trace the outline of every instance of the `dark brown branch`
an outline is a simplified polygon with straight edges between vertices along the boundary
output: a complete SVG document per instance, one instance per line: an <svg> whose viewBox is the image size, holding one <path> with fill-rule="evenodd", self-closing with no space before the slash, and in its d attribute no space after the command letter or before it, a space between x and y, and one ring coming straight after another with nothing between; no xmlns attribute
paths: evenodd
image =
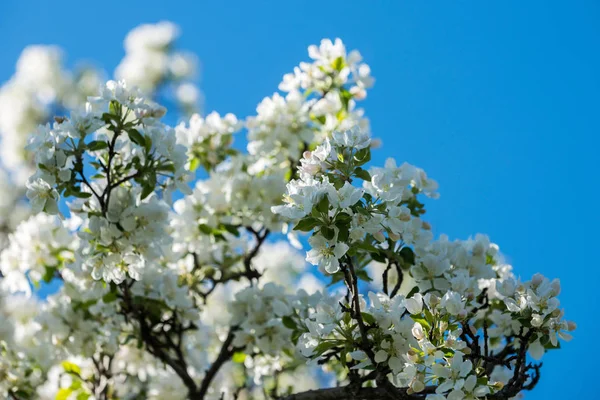
<svg viewBox="0 0 600 400"><path fill-rule="evenodd" d="M362 341L361 348L367 355L374 366L376 366L375 357L368 338L367 329L361 313L360 302L358 287L358 279L351 259L347 256L347 268L345 272L346 280L349 280L348 285L352 290L353 315L351 316L357 321Z"/></svg>
<svg viewBox="0 0 600 400"><path fill-rule="evenodd" d="M257 255L262 245L268 236L270 232L267 228L261 235L260 231L257 231L250 227L246 228L253 234L257 242L253 249L245 256L243 262L245 271L245 275L250 281L254 278L258 279L261 275L260 273L252 268L252 262L253 258Z"/></svg>
<svg viewBox="0 0 600 400"><path fill-rule="evenodd" d="M180 377L190 393L196 392L197 388L196 383L187 371L187 364L180 349L178 351L177 346L170 345L166 343L161 342L151 326L145 318L145 311L135 305L129 291L127 284L120 286L122 289L123 311L133 317L139 323L139 332L142 340L145 344L148 352L173 369L176 374ZM173 358L169 352L169 347L176 352L178 358Z"/></svg>
<svg viewBox="0 0 600 400"><path fill-rule="evenodd" d="M387 295L389 295L388 290L388 279L389 271L391 270L392 264L391 260L388 260L388 263L382 275L383 288L383 292Z"/></svg>
<svg viewBox="0 0 600 400"><path fill-rule="evenodd" d="M423 392L411 394L407 393L408 388L397 388L390 385L386 387L366 388L356 388L349 386L313 390L290 395L282 398L279 400L417 400L424 399L426 395L434 392L435 387L427 387Z"/></svg>
<svg viewBox="0 0 600 400"><path fill-rule="evenodd" d="M222 365L226 363L238 349L232 346L232 343L234 339L237 328L234 327L230 329L227 337L223 343L220 351L217 357L208 370L198 390L190 393L188 398L191 400L202 400L208 391L210 385L222 366Z"/></svg>
<svg viewBox="0 0 600 400"><path fill-rule="evenodd" d="M392 298L396 296L403 282L403 276L404 278L403 272L400 266L397 261L393 261L392 264L395 265L398 276L397 282L390 296L390 298Z"/></svg>

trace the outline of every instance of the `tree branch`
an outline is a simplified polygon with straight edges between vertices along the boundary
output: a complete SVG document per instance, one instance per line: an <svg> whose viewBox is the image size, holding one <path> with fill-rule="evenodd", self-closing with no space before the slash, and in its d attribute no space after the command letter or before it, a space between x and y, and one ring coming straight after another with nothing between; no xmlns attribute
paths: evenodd
<svg viewBox="0 0 600 400"><path fill-rule="evenodd" d="M224 363L228 361L237 349L232 345L237 327L232 327L229 332L227 337L223 343L220 351L217 357L208 370L198 390L189 394L189 400L203 400L213 380Z"/></svg>
<svg viewBox="0 0 600 400"><path fill-rule="evenodd" d="M426 395L434 392L435 387L428 387L423 391L419 393L407 394L408 388L398 388L391 386L386 387L366 388L355 388L351 386L347 386L314 390L304 392L290 395L279 399L280 400L419 400L424 399Z"/></svg>

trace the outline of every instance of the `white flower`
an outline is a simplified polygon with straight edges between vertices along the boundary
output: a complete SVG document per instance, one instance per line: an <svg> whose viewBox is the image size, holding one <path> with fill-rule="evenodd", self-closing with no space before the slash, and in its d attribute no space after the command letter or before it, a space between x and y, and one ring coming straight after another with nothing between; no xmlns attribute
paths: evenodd
<svg viewBox="0 0 600 400"><path fill-rule="evenodd" d="M545 349L543 345L541 344L539 340L536 340L536 341L530 344L528 348L528 352L534 360L541 360L543 356L545 353Z"/></svg>
<svg viewBox="0 0 600 400"><path fill-rule="evenodd" d="M371 140L370 135L358 128L354 128L354 129L342 131L337 131L333 133L333 141L337 146L344 147L353 148L359 150L364 148L369 147Z"/></svg>
<svg viewBox="0 0 600 400"><path fill-rule="evenodd" d="M409 313L413 315L422 313L423 303L423 298L421 294L419 293L415 293L412 298L408 298L404 300L404 304Z"/></svg>
<svg viewBox="0 0 600 400"><path fill-rule="evenodd" d="M436 388L436 393L442 394L450 390L458 390L462 389L465 383L465 379L474 366L470 360L463 360L463 354L457 351L454 356L449 360L447 366L440 364L434 364L432 367L432 373L439 378L443 378L444 381Z"/></svg>
<svg viewBox="0 0 600 400"><path fill-rule="evenodd" d="M452 315L458 315L463 312L465 308L464 303L459 293L452 291L448 291L443 295L441 302L441 306L445 308L448 313Z"/></svg>
<svg viewBox="0 0 600 400"><path fill-rule="evenodd" d="M357 203L362 197L364 193L363 189L352 186L349 182L345 182L343 187L336 191L333 187L327 192L331 205L336 208L344 209L353 205Z"/></svg>
<svg viewBox="0 0 600 400"><path fill-rule="evenodd" d="M309 238L309 244L313 247L307 254L306 260L312 264L325 269L325 271L331 274L337 272L339 269L339 259L348 251L349 247L348 245L342 242L329 243L322 235L315 235Z"/></svg>
<svg viewBox="0 0 600 400"><path fill-rule="evenodd" d="M355 350L357 351L350 352L349 354L353 360L359 361L359 363L351 368L352 369L360 369L372 365L372 364L367 355L364 351L360 350Z"/></svg>
<svg viewBox="0 0 600 400"><path fill-rule="evenodd" d="M40 178L34 177L27 182L27 191L26 196L30 201L34 212L45 211L50 214L59 214L58 205L59 195L57 191L45 181Z"/></svg>
<svg viewBox="0 0 600 400"><path fill-rule="evenodd" d="M420 340L424 339L426 337L422 326L420 323L416 322L413 327L411 332L415 338L415 339Z"/></svg>

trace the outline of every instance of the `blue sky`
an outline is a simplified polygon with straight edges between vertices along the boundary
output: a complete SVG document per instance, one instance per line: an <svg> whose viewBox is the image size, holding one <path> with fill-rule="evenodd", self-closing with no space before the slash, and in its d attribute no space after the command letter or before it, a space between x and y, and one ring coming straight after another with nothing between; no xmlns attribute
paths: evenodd
<svg viewBox="0 0 600 400"><path fill-rule="evenodd" d="M374 136L382 138L384 146L373 154L377 164L389 157L419 165L440 183L441 200L430 202L428 216L437 233L446 233L455 238L465 238L479 231L490 235L524 279L537 272L562 279L562 302L568 317L578 323L575 339L562 350L546 356L540 384L526 399L593 398L598 395L590 382L598 319L598 261L593 257L598 246L598 175L600 64L600 3L589 1L416 2L400 1L230 1L226 2L132 1L47 1L3 0L0 4L0 36L3 42L0 57L0 81L10 76L22 47L35 43L55 43L65 48L69 62L88 58L111 72L123 55L122 40L127 31L139 23L172 20L182 27L181 47L194 51L202 61L202 88L206 97L206 111L232 112L241 117L251 115L257 103L275 90L282 75L306 57L306 47L325 37L341 37L349 48L360 49L378 82L362 104L371 120Z"/></svg>

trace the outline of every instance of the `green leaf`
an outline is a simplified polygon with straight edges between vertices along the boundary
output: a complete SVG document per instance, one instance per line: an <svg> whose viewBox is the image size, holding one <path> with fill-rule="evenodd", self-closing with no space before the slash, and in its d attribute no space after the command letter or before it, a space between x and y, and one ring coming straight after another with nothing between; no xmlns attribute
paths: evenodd
<svg viewBox="0 0 600 400"><path fill-rule="evenodd" d="M338 226L339 231L338 232L338 241L345 242L348 240L349 236L349 230L348 228L344 226L340 227L339 225L335 225Z"/></svg>
<svg viewBox="0 0 600 400"><path fill-rule="evenodd" d="M42 275L42 280L47 283L50 283L54 277L57 270L56 267L53 267L45 266L45 271L43 277Z"/></svg>
<svg viewBox="0 0 600 400"><path fill-rule="evenodd" d="M360 167L357 167L354 171L354 175L365 181L371 181L371 177L368 171L367 171Z"/></svg>
<svg viewBox="0 0 600 400"><path fill-rule="evenodd" d="M119 102L115 100L111 100L109 104L109 112L110 114L115 116L120 114L121 110L121 106Z"/></svg>
<svg viewBox="0 0 600 400"><path fill-rule="evenodd" d="M369 243L364 242L361 242L354 244L354 246L371 253L380 251L376 248L376 247Z"/></svg>
<svg viewBox="0 0 600 400"><path fill-rule="evenodd" d="M557 342L557 346L555 346L551 343L550 338L548 335L545 335L541 337L540 342L545 349L547 350L560 349L561 347L561 343L559 342Z"/></svg>
<svg viewBox="0 0 600 400"><path fill-rule="evenodd" d="M169 164L161 164L161 165L157 167L157 171L165 171L174 173L175 171L175 166L171 163L167 163Z"/></svg>
<svg viewBox="0 0 600 400"><path fill-rule="evenodd" d="M347 363L347 358L348 350L345 348L341 350L340 356L340 360L343 366L346 367Z"/></svg>
<svg viewBox="0 0 600 400"><path fill-rule="evenodd" d="M327 213L329 210L329 200L327 196L323 196L323 197L316 206L317 210L323 213Z"/></svg>
<svg viewBox="0 0 600 400"><path fill-rule="evenodd" d="M209 226L205 224L200 224L198 227L201 232L207 235L211 235L213 233L213 229Z"/></svg>
<svg viewBox="0 0 600 400"><path fill-rule="evenodd" d="M361 312L361 314L363 321L370 325L372 325L376 323L376 321L374 317L370 314L365 312Z"/></svg>
<svg viewBox="0 0 600 400"><path fill-rule="evenodd" d="M61 364L65 372L74 374L79 375L81 374L81 371L80 367L73 363L68 361L63 361Z"/></svg>
<svg viewBox="0 0 600 400"><path fill-rule="evenodd" d="M427 321L432 325L435 320L435 319L432 313L428 309L424 309L423 312Z"/></svg>
<svg viewBox="0 0 600 400"><path fill-rule="evenodd" d="M143 139L145 139L145 143L144 145L145 147L146 153L150 153L152 146L152 139L149 137L147 136Z"/></svg>
<svg viewBox="0 0 600 400"><path fill-rule="evenodd" d="M289 316L285 316L282 318L282 322L284 326L290 329L295 330L297 327L296 322Z"/></svg>
<svg viewBox="0 0 600 400"><path fill-rule="evenodd" d="M371 157L370 147L369 149L368 147L360 150L356 153L354 158L359 167L365 164L370 161Z"/></svg>
<svg viewBox="0 0 600 400"><path fill-rule="evenodd" d="M406 298L410 298L415 294L419 292L419 288L418 286L414 286L406 296Z"/></svg>
<svg viewBox="0 0 600 400"><path fill-rule="evenodd" d="M228 224L224 224L223 227L226 231L233 235L237 237L241 236L240 235L238 228L236 226Z"/></svg>
<svg viewBox="0 0 600 400"><path fill-rule="evenodd" d="M413 315L409 316L413 319L413 321L420 323L424 329L429 330L431 329L431 325L429 323L426 319L421 317L417 315Z"/></svg>
<svg viewBox="0 0 600 400"><path fill-rule="evenodd" d="M450 358L451 357L455 354L455 350L445 347L443 347L439 349L443 352L445 356Z"/></svg>
<svg viewBox="0 0 600 400"><path fill-rule="evenodd" d="M328 240L333 240L333 239L335 236L335 231L334 229L327 226L322 226L320 229L320 233Z"/></svg>
<svg viewBox="0 0 600 400"><path fill-rule="evenodd" d="M104 149L109 147L108 143L104 141L93 141L87 144L88 150L92 151L96 151Z"/></svg>
<svg viewBox="0 0 600 400"><path fill-rule="evenodd" d="M232 357L232 361L235 363L244 363L244 362L246 358L246 354L243 352L235 352Z"/></svg>
<svg viewBox="0 0 600 400"><path fill-rule="evenodd" d="M314 350L314 354L318 356L322 355L324 352L337 346L337 342L331 341L325 341L320 343L316 346Z"/></svg>
<svg viewBox="0 0 600 400"><path fill-rule="evenodd" d="M72 393L72 390L69 388L62 388L61 390L60 388L56 395L55 400L68 400L68 399Z"/></svg>
<svg viewBox="0 0 600 400"><path fill-rule="evenodd" d="M143 147L145 147L145 141L144 137L138 130L134 129L131 129L127 131L129 137L131 141Z"/></svg>
<svg viewBox="0 0 600 400"><path fill-rule="evenodd" d="M143 189L141 194L141 198L142 200L149 196L154 190L154 186L150 185L147 183L146 182L143 186Z"/></svg>
<svg viewBox="0 0 600 400"><path fill-rule="evenodd" d="M111 291L111 292L106 293L102 298L103 302L106 303L110 303L116 300L117 300L118 296L116 292Z"/></svg>
<svg viewBox="0 0 600 400"><path fill-rule="evenodd" d="M192 158L190 162L190 167L189 167L192 172L196 170L200 165L200 160L197 158Z"/></svg>
<svg viewBox="0 0 600 400"><path fill-rule="evenodd" d="M373 260L381 263L385 263L386 261L386 257L378 251L374 251L376 252L371 252L370 255Z"/></svg>
<svg viewBox="0 0 600 400"><path fill-rule="evenodd" d="M319 220L310 216L309 216L302 218L298 223L293 229L299 231L308 232L312 230L319 224Z"/></svg>
<svg viewBox="0 0 600 400"><path fill-rule="evenodd" d="M400 251L400 255L406 263L410 265L414 265L415 263L415 255L413 251L410 247L403 247Z"/></svg>
<svg viewBox="0 0 600 400"><path fill-rule="evenodd" d="M336 216L336 222L348 222L352 220L352 218L348 213L342 212Z"/></svg>
<svg viewBox="0 0 600 400"><path fill-rule="evenodd" d="M292 332L291 340L295 347L295 345L297 345L299 339L302 334L303 333L299 330Z"/></svg>
<svg viewBox="0 0 600 400"><path fill-rule="evenodd" d="M325 115L318 116L318 117L314 115L311 115L311 119L315 121L320 123L321 125L325 125L326 119Z"/></svg>
<svg viewBox="0 0 600 400"><path fill-rule="evenodd" d="M114 122L114 125L117 125L119 121L119 118L115 115L108 113L103 113L101 117L102 120L107 124L112 125Z"/></svg>
<svg viewBox="0 0 600 400"><path fill-rule="evenodd" d="M70 387L73 391L76 391L82 388L82 384L81 380L77 379L73 379L71 384Z"/></svg>
<svg viewBox="0 0 600 400"><path fill-rule="evenodd" d="M348 325L350 322L352 317L351 316L349 312L345 312L347 313L344 313L343 320L346 325Z"/></svg>
<svg viewBox="0 0 600 400"><path fill-rule="evenodd" d="M71 195L75 196L73 197L81 198L83 199L92 197L92 193L79 191L71 191Z"/></svg>
<svg viewBox="0 0 600 400"><path fill-rule="evenodd" d="M340 71L344 68L345 65L344 58L340 56L341 57L338 57L333 61L332 66L335 70Z"/></svg>
<svg viewBox="0 0 600 400"><path fill-rule="evenodd" d="M366 270L363 269L361 270L356 271L356 274L359 279L369 282L371 282L373 279L370 278Z"/></svg>
<svg viewBox="0 0 600 400"><path fill-rule="evenodd" d="M339 271L331 275L331 282L326 286L331 286L343 280L344 279L344 275L343 272Z"/></svg>

